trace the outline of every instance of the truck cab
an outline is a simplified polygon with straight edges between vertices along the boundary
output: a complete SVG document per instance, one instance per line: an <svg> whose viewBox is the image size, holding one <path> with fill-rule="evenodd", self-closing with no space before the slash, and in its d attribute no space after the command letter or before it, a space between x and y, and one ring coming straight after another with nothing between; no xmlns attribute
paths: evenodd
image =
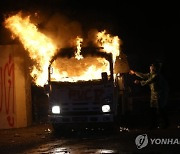
<svg viewBox="0 0 180 154"><path fill-rule="evenodd" d="M70 128L89 127L104 127L102 128L110 127L116 124L117 120L118 112L118 88L115 81L113 74L113 69L112 54L105 54L98 51L99 49L92 48L90 49L87 50L96 50L92 52L94 57L100 56L106 59L109 63L109 72L101 72L101 78L97 79L87 80L82 80L74 82L52 80L52 73L53 75L52 66L53 62L56 61L57 57L64 55L63 52L53 58L49 66L48 72L49 76L47 85L45 85L46 93L48 96L49 106L48 117L49 121L52 125L55 131L59 131L64 129L66 130ZM83 51L84 51L88 48L84 48ZM92 56L89 53L88 56Z"/></svg>

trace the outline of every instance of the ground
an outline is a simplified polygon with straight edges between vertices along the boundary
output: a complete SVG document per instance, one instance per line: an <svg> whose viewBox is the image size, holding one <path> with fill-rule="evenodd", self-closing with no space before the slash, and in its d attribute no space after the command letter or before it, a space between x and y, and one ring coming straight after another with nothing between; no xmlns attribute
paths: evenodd
<svg viewBox="0 0 180 154"><path fill-rule="evenodd" d="M41 123L24 128L10 129L0 130L0 153L5 154L13 154L17 153L19 154L25 151L35 154L36 152L42 150L46 150L42 153L49 153L49 150L53 150L51 148L63 145L65 147L69 147L75 151L87 151L87 149L93 151L93 149L112 149L120 151L124 151L127 154L134 153L138 153L138 149L135 145L135 140L136 136L143 134L148 134L148 137L155 138L153 137L160 138L180 138L180 126L176 125L172 125L166 129L161 129L149 130L145 129L135 128L130 129L125 127L120 127L119 132L113 133L107 133L104 135L98 135L98 132L94 133L90 132L90 133L85 132L79 133L79 131L76 135L72 135L70 138L65 136L60 138L54 134L51 124L44 123L40 124ZM180 150L180 144L176 146L176 147L172 145L164 146L162 150L162 153L175 153ZM159 146L150 146L144 150L145 153L156 152L161 153L161 149L161 145ZM40 153L42 152L37 152Z"/></svg>
<svg viewBox="0 0 180 154"><path fill-rule="evenodd" d="M170 126L165 129L157 129L151 130L147 129L147 123L146 119L147 115L146 108L148 104L146 101L141 98L141 102L139 99L135 101L136 105L135 112L131 112L127 114L123 119L121 125L117 131L115 132L105 134L101 131L97 133L92 131L77 132L75 136L73 133L72 137L69 133L68 139L66 136L59 138L54 132L52 125L45 121L41 122L37 122L29 126L24 128L6 129L0 130L0 153L5 154L13 154L28 153L34 154L39 153L53 153L53 149L62 146L66 148L65 151L72 150L71 154L80 154L80 152L84 154L84 151L92 151L88 153L94 153L95 150L109 149L113 149L117 151L125 154L138 153L163 153L172 154L180 152L180 144L172 145L150 145L142 150L137 149L135 144L135 140L138 135L147 134L149 138L167 138L174 139L178 138L180 143L180 117L179 110L180 112L179 103L179 99L175 99L175 97L172 98L176 100L171 100L170 103L168 113L170 121ZM43 152L40 150L44 150ZM144 104L144 106L141 105Z"/></svg>
<svg viewBox="0 0 180 154"><path fill-rule="evenodd" d="M32 147L36 145L42 144L48 142L51 138L51 132L52 130L51 125L45 124L36 124L31 126L23 128L10 129L0 130L0 151L3 153L11 153L11 152L20 150L20 151L31 148Z"/></svg>

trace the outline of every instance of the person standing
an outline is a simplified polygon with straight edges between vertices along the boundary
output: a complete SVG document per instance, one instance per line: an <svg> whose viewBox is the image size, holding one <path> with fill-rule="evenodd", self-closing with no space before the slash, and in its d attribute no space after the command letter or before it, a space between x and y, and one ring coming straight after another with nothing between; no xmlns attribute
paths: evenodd
<svg viewBox="0 0 180 154"><path fill-rule="evenodd" d="M135 80L134 82L135 84L139 84L142 86L149 85L151 93L150 102L150 129L153 129L158 127L158 125L162 128L167 128L169 124L168 118L167 115L167 106L168 96L169 90L167 81L165 79L161 73L161 68L162 64L158 62L156 62L150 65L150 72L148 73L144 73L133 71L135 70L130 70L129 74L133 75L133 74L142 79L143 80Z"/></svg>

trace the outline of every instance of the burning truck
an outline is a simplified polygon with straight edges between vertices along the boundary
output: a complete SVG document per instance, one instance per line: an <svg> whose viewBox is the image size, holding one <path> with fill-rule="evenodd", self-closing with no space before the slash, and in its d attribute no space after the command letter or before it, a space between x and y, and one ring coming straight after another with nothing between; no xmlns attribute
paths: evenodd
<svg viewBox="0 0 180 154"><path fill-rule="evenodd" d="M124 64L128 66L127 61L123 62L123 58L121 58L122 53L120 50L120 45L121 41L117 36L113 36L107 33L106 30L100 32L96 31L93 32L93 36L90 45L82 45L83 40L80 36L72 37L69 41L74 40L71 47L63 48L58 47L54 40L39 31L35 24L30 21L30 16L24 17L20 12L18 14L11 16L5 20L5 27L11 31L13 38L18 38L24 47L25 51L27 51L29 56L34 63L30 70L31 70L30 74L33 79L33 82L38 86L43 87L44 85L49 101L49 119L55 130L58 128L65 128L75 126L79 126L92 124L108 126L113 126L116 122L120 113L119 111L121 100L120 100L123 95L124 85L122 78L117 76L119 73L128 72L128 69L123 71L121 67L115 72L116 63L119 59L120 61L119 65Z"/></svg>
<svg viewBox="0 0 180 154"><path fill-rule="evenodd" d="M117 128L114 126L118 126L120 114L121 114L120 107L120 89L118 80L118 76L114 74L114 67L112 54L108 53L102 52L103 48L93 47L82 47L81 50L81 55L85 60L87 56L88 57L95 58L99 57L101 58L105 58L109 64L107 70L99 73L99 78L83 80L73 81L69 81L53 80L53 69L52 64L60 57L68 56L70 58L76 56L73 55L75 48L65 48L60 51L51 61L48 70L48 83L49 84L45 85L46 92L49 97L49 112L48 117L53 126L54 130L57 131L70 128L88 127Z"/></svg>
<svg viewBox="0 0 180 154"><path fill-rule="evenodd" d="M101 126L105 127L114 125L117 119L118 113L118 88L115 82L113 74L113 61L111 53L107 54L107 53L100 52L101 48L89 47L85 47L81 49L81 54L85 59L84 55L88 56L105 58L109 63L109 68L108 72L100 72L100 78L98 79L80 80L75 82L59 81L54 81L52 76L53 74L53 69L52 65L54 61L56 61L59 56L65 56L69 51L73 51L73 48L66 49L62 49L59 55L57 55L51 60L51 64L49 66L48 72L49 76L48 79L48 83L45 87L47 93L49 97L49 119L53 126L55 130L58 129L81 126Z"/></svg>

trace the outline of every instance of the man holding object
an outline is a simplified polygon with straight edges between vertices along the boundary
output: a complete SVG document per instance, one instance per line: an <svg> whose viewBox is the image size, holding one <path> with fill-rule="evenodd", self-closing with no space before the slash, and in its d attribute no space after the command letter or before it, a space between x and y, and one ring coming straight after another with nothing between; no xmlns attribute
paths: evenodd
<svg viewBox="0 0 180 154"><path fill-rule="evenodd" d="M167 113L166 112L167 108L168 94L168 86L167 82L161 73L161 66L162 64L158 62L157 62L150 65L150 72L145 74L143 73L137 72L131 69L129 73L132 75L135 75L142 79L143 80L135 80L134 82L135 84L139 84L142 86L149 85L151 91L150 108L150 118L151 116L150 125L150 129L153 129L158 127L158 125L162 128L167 128L169 122L168 121Z"/></svg>

